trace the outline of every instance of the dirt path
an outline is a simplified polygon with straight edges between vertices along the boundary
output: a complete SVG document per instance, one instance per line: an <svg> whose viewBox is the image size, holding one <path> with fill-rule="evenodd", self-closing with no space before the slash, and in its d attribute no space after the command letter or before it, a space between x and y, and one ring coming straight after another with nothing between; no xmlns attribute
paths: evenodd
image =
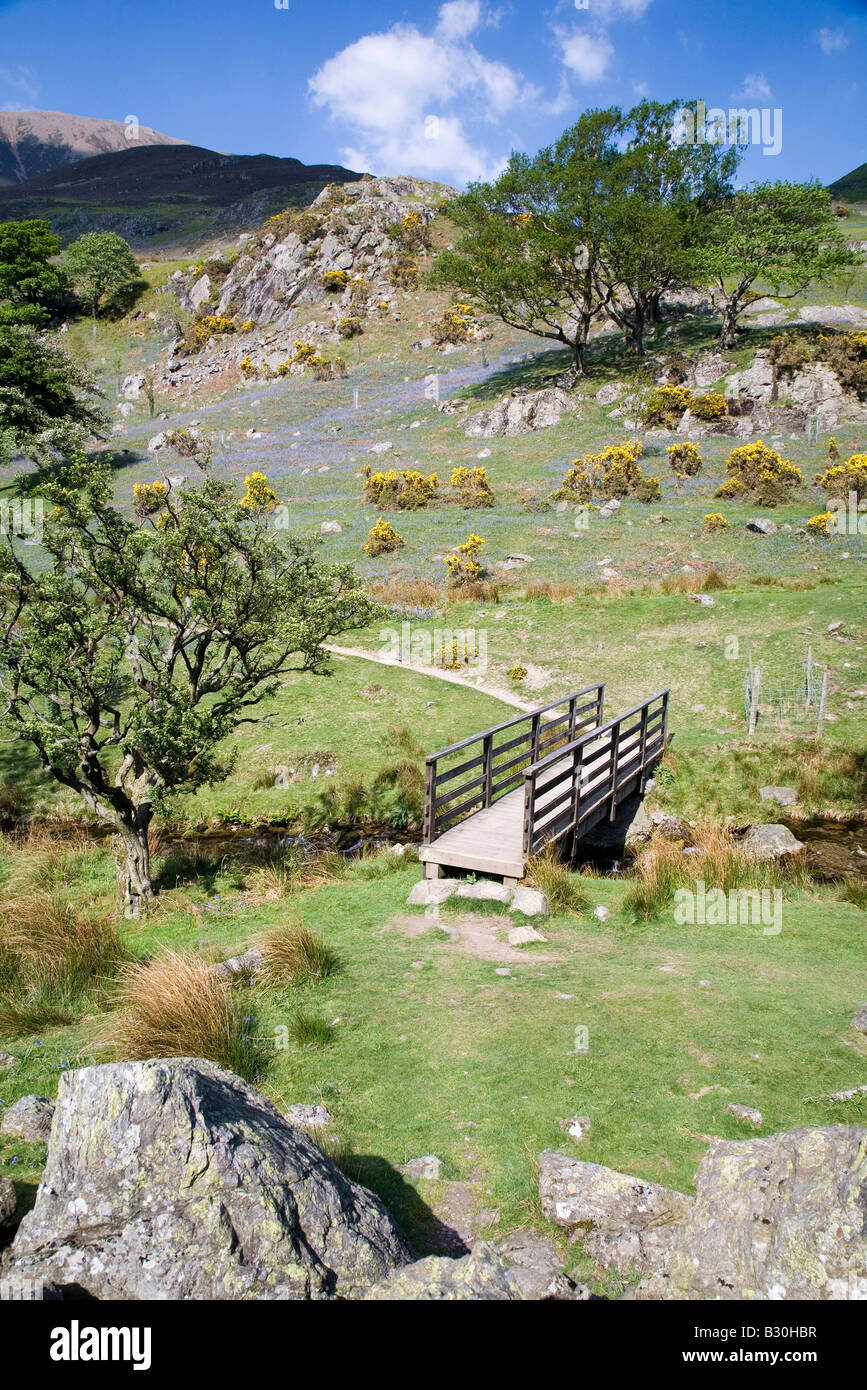
<svg viewBox="0 0 867 1390"><path fill-rule="evenodd" d="M478 679L472 679L456 672L403 662L399 659L386 654L357 647L346 647L329 644L323 644L325 650L336 656L360 658L374 663L403 669L418 674L438 679L484 693L508 705L526 712L532 711L536 706L509 692L504 691Z"/></svg>

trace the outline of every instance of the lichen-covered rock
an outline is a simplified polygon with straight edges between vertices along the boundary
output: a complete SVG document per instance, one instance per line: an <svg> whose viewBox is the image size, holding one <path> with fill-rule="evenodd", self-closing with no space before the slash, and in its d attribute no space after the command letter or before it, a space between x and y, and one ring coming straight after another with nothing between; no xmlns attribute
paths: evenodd
<svg viewBox="0 0 867 1390"><path fill-rule="evenodd" d="M851 1021L850 1026L857 1031L867 1034L867 1002L859 1007L855 1015Z"/></svg>
<svg viewBox="0 0 867 1390"><path fill-rule="evenodd" d="M526 1229L519 1229L497 1243L495 1249L509 1267L513 1282L517 1284L523 1299L535 1301L588 1301L590 1294L587 1286L576 1283L563 1273L563 1261L551 1237Z"/></svg>
<svg viewBox="0 0 867 1390"><path fill-rule="evenodd" d="M557 387L549 388L503 399L490 409L482 411L468 418L464 426L464 433L470 437L514 436L558 424L567 413L576 409L577 403L572 401L565 391Z"/></svg>
<svg viewBox="0 0 867 1390"><path fill-rule="evenodd" d="M865 1194L867 1190L867 1129L843 1125L805 1128L747 1141L716 1141L710 1146L697 1172L695 1204L662 1269L639 1286L638 1298L693 1299L847 1300L867 1298L867 1236L865 1232Z"/></svg>
<svg viewBox="0 0 867 1390"><path fill-rule="evenodd" d="M303 1130L290 1125L269 1101L241 1079L202 1059L168 1059L90 1067L66 1073L61 1080L46 1167L34 1208L22 1222L12 1249L13 1273L80 1287L99 1299L293 1299L350 1297L412 1259L411 1247L377 1197L342 1175Z"/></svg>
<svg viewBox="0 0 867 1390"><path fill-rule="evenodd" d="M413 886L407 899L407 904L413 906L437 906L443 903L456 892L461 885L461 880L444 878L437 879L422 879Z"/></svg>
<svg viewBox="0 0 867 1390"><path fill-rule="evenodd" d="M396 1271L383 1282L368 1290L364 1297L370 1301L493 1301L520 1300L522 1296L520 1288L507 1265L491 1247L484 1243L478 1243L470 1254L458 1259L434 1256L416 1262Z"/></svg>
<svg viewBox="0 0 867 1390"><path fill-rule="evenodd" d="M579 1161L551 1150L541 1154L539 1183L543 1214L558 1224L583 1237L585 1249L601 1263L624 1276L658 1267L666 1254L678 1223L685 1219L692 1207L692 1199L682 1193L590 1162Z"/></svg>
<svg viewBox="0 0 867 1390"><path fill-rule="evenodd" d="M20 1098L4 1110L0 1124L0 1135L11 1138L17 1138L29 1141L47 1142L51 1130L55 1107L53 1102L47 1098L34 1095L28 1095Z"/></svg>
<svg viewBox="0 0 867 1390"><path fill-rule="evenodd" d="M550 907L547 897L539 890L523 885L519 885L514 890L511 903L511 911L528 916L550 916Z"/></svg>
<svg viewBox="0 0 867 1390"><path fill-rule="evenodd" d="M9 1225L13 1218L16 1210L17 1201L15 1188L13 1182L8 1178L0 1177L0 1229Z"/></svg>
<svg viewBox="0 0 867 1390"><path fill-rule="evenodd" d="M801 853L805 849L804 844L797 839L787 827L781 824L763 824L750 827L742 842L743 851L758 858L767 860Z"/></svg>

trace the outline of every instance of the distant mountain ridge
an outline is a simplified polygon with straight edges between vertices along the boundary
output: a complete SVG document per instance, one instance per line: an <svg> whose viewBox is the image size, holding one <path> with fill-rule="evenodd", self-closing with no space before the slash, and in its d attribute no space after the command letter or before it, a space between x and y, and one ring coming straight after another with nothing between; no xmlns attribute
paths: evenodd
<svg viewBox="0 0 867 1390"><path fill-rule="evenodd" d="M867 164L866 162L828 186L828 191L835 197L855 202L867 201Z"/></svg>
<svg viewBox="0 0 867 1390"><path fill-rule="evenodd" d="M144 126L120 121L76 116L58 112L33 110L0 112L0 186L14 186L74 162L105 153L128 151L136 147L182 145L187 143Z"/></svg>

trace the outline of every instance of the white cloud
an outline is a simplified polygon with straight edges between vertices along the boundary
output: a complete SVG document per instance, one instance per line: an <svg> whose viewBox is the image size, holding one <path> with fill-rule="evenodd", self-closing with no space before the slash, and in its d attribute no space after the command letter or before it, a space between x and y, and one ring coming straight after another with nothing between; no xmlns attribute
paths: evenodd
<svg viewBox="0 0 867 1390"><path fill-rule="evenodd" d="M741 89L732 93L732 100L769 100L771 96L771 89L764 73L746 74Z"/></svg>
<svg viewBox="0 0 867 1390"><path fill-rule="evenodd" d="M0 67L0 81L10 87L21 92L29 98L35 98L38 94L37 78L32 69L19 65L13 67Z"/></svg>
<svg viewBox="0 0 867 1390"><path fill-rule="evenodd" d="M848 46L849 41L844 31L839 28L834 30L824 27L818 31L816 36L823 53L829 56L835 52L845 50Z"/></svg>
<svg viewBox="0 0 867 1390"><path fill-rule="evenodd" d="M621 18L640 19L653 0L589 0L589 5L579 7L589 10L597 21L604 23L614 19Z"/></svg>
<svg viewBox="0 0 867 1390"><path fill-rule="evenodd" d="M449 0L439 8L437 25L432 34L423 34L415 24L397 24L385 32L366 35L328 59L311 78L308 85L312 101L349 129L349 141L341 156L353 167L384 173L408 172L464 180L491 177L502 168L504 160L477 144L465 128L466 122L490 126L527 102L538 100L539 92L506 64L486 58L468 39L487 19L479 0Z"/></svg>
<svg viewBox="0 0 867 1390"><path fill-rule="evenodd" d="M642 81L632 83L634 95L640 99L648 98L649 94L649 87L647 83Z"/></svg>
<svg viewBox="0 0 867 1390"><path fill-rule="evenodd" d="M592 83L598 81L605 75L614 53L613 46L605 34L593 34L583 30L555 30L564 66L579 77L583 83Z"/></svg>

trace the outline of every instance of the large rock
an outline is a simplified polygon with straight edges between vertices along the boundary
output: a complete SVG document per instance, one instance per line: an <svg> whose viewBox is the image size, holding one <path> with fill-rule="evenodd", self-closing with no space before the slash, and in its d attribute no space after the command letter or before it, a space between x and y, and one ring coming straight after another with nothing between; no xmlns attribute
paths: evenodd
<svg viewBox="0 0 867 1390"><path fill-rule="evenodd" d="M514 436L558 424L566 414L574 409L575 405L565 391L555 386L545 389L503 399L490 409L482 411L468 418L464 426L465 435L472 437Z"/></svg>
<svg viewBox="0 0 867 1390"><path fill-rule="evenodd" d="M779 824L751 825L741 843L744 851L761 859L771 859L801 853L805 847L784 825Z"/></svg>
<svg viewBox="0 0 867 1390"><path fill-rule="evenodd" d="M680 1299L842 1300L867 1298L867 1235L865 1231L865 1194L867 1190L867 1129L846 1125L804 1128L763 1138L712 1143L698 1169L696 1201L663 1267L640 1286L637 1297Z"/></svg>
<svg viewBox="0 0 867 1390"><path fill-rule="evenodd" d="M513 1282L518 1285L522 1299L537 1301L587 1301L590 1296L588 1288L584 1285L574 1283L563 1271L563 1261L552 1238L527 1229L518 1229L496 1245L496 1250L509 1267Z"/></svg>
<svg viewBox="0 0 867 1390"><path fill-rule="evenodd" d="M248 1084L204 1059L170 1059L89 1067L62 1075L45 1171L32 1212L24 1218L13 1246L13 1273L80 1287L99 1299L293 1299L350 1297L412 1259L412 1250L379 1199L336 1169L304 1131L288 1124L272 1104Z"/></svg>
<svg viewBox="0 0 867 1390"><path fill-rule="evenodd" d="M504 1260L485 1243L477 1243L471 1253L459 1259L432 1256L400 1269L363 1295L369 1301L516 1301L522 1298L521 1289Z"/></svg>
<svg viewBox="0 0 867 1390"><path fill-rule="evenodd" d="M590 1162L580 1161L552 1151L546 1151L541 1154L539 1184L543 1214L575 1235L583 1237L586 1250L602 1264L629 1278L633 1271L651 1270L659 1266L670 1246L676 1223L685 1220L692 1206L692 1199L676 1191Z"/></svg>
<svg viewBox="0 0 867 1390"><path fill-rule="evenodd" d="M0 1136L43 1142L48 1140L51 1130L55 1107L52 1101L44 1097L28 1095L21 1098L4 1110L0 1126Z"/></svg>
<svg viewBox="0 0 867 1390"><path fill-rule="evenodd" d="M12 1223L16 1209L17 1201L15 1188L13 1182L8 1178L0 1176L0 1230Z"/></svg>
<svg viewBox="0 0 867 1390"><path fill-rule="evenodd" d="M747 397L758 403L767 404L774 398L776 385L774 368L771 362L768 349L760 349L756 353L752 364L743 371L735 373L728 377L723 389L727 396Z"/></svg>

